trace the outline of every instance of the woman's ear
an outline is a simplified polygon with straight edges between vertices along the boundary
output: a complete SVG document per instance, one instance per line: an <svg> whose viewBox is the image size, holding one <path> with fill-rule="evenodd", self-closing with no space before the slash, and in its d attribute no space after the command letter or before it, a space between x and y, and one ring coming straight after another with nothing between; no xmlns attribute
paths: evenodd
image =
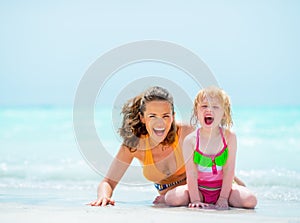
<svg viewBox="0 0 300 223"><path fill-rule="evenodd" d="M143 115L139 112L139 117L142 123L145 124L145 119Z"/></svg>

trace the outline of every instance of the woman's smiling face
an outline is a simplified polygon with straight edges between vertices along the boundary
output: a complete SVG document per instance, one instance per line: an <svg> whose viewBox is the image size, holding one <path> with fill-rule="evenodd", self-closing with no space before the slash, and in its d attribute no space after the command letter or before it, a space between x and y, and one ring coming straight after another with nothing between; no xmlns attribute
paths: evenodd
<svg viewBox="0 0 300 223"><path fill-rule="evenodd" d="M151 140L158 144L159 143L163 142L167 135L171 127L172 123L174 119L174 115L172 111L172 108L170 103L166 101L157 100L155 101L147 102L146 104L146 108L143 115L141 115L141 120L145 125Z"/></svg>

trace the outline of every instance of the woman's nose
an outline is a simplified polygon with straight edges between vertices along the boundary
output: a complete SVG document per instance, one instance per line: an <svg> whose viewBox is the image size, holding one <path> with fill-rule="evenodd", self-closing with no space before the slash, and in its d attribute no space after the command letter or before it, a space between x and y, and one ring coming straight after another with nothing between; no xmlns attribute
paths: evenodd
<svg viewBox="0 0 300 223"><path fill-rule="evenodd" d="M162 124L166 122L165 121L162 117L158 117L156 120L157 125L158 124Z"/></svg>

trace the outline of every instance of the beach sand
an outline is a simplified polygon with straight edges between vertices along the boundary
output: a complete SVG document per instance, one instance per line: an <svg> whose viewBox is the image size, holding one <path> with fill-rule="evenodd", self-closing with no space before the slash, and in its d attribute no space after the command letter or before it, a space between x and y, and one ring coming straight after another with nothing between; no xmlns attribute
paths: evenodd
<svg viewBox="0 0 300 223"><path fill-rule="evenodd" d="M74 191L60 191L60 193L55 193L55 191L19 191L17 194L16 191L11 191L5 195L0 196L1 200L0 205L0 221L3 223L16 223L22 221L22 223L57 222L70 222L74 223L89 222L129 222L136 223L141 222L150 223L163 222L163 221L175 223L203 221L212 223L217 222L229 223L246 222L273 222L300 223L300 214L297 214L297 210L299 210L300 206L299 202L292 202L284 203L284 205L280 202L261 200L256 209L252 210L240 209L232 209L224 211L195 209L191 209L184 207L178 207L174 208L161 205L157 206L152 205L152 199L153 193L126 191L121 189L116 194L118 199L115 206L99 207L92 207L85 204L94 199L94 191L82 192L75 194Z"/></svg>
<svg viewBox="0 0 300 223"><path fill-rule="evenodd" d="M184 208L162 208L150 206L132 205L127 206L89 207L90 206L74 207L44 206L22 206L16 207L12 205L10 206L6 206L0 205L0 216L1 222L9 222L13 223L22 221L23 223L32 222L30 223L39 222L49 223L52 222L79 222L131 222L135 223L139 222L152 223L165 221L174 223L179 222L193 222L200 221L213 223L216 222L230 223L239 222L270 222L274 223L279 222L296 223L300 223L300 218L294 217L276 217L266 216L259 214L254 210L241 210L237 209L226 211L200 210Z"/></svg>

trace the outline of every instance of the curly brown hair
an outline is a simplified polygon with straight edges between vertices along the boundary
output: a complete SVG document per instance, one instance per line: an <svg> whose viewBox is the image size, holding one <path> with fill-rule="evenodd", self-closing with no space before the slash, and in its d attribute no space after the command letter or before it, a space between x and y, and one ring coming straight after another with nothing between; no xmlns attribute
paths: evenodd
<svg viewBox="0 0 300 223"><path fill-rule="evenodd" d="M169 92L165 89L161 87L156 86L148 89L143 93L127 101L124 105L122 109L123 119L121 128L119 128L119 133L123 140L123 145L129 148L131 152L136 152L139 141L142 135L147 135L148 133L145 124L141 122L140 115L143 116L146 109L146 103L153 101L165 101L170 103L172 111L172 116L174 113L174 109L173 98ZM169 145L173 143L175 139L177 128L176 129L175 118L171 125L171 127L166 137L162 143L164 145Z"/></svg>

